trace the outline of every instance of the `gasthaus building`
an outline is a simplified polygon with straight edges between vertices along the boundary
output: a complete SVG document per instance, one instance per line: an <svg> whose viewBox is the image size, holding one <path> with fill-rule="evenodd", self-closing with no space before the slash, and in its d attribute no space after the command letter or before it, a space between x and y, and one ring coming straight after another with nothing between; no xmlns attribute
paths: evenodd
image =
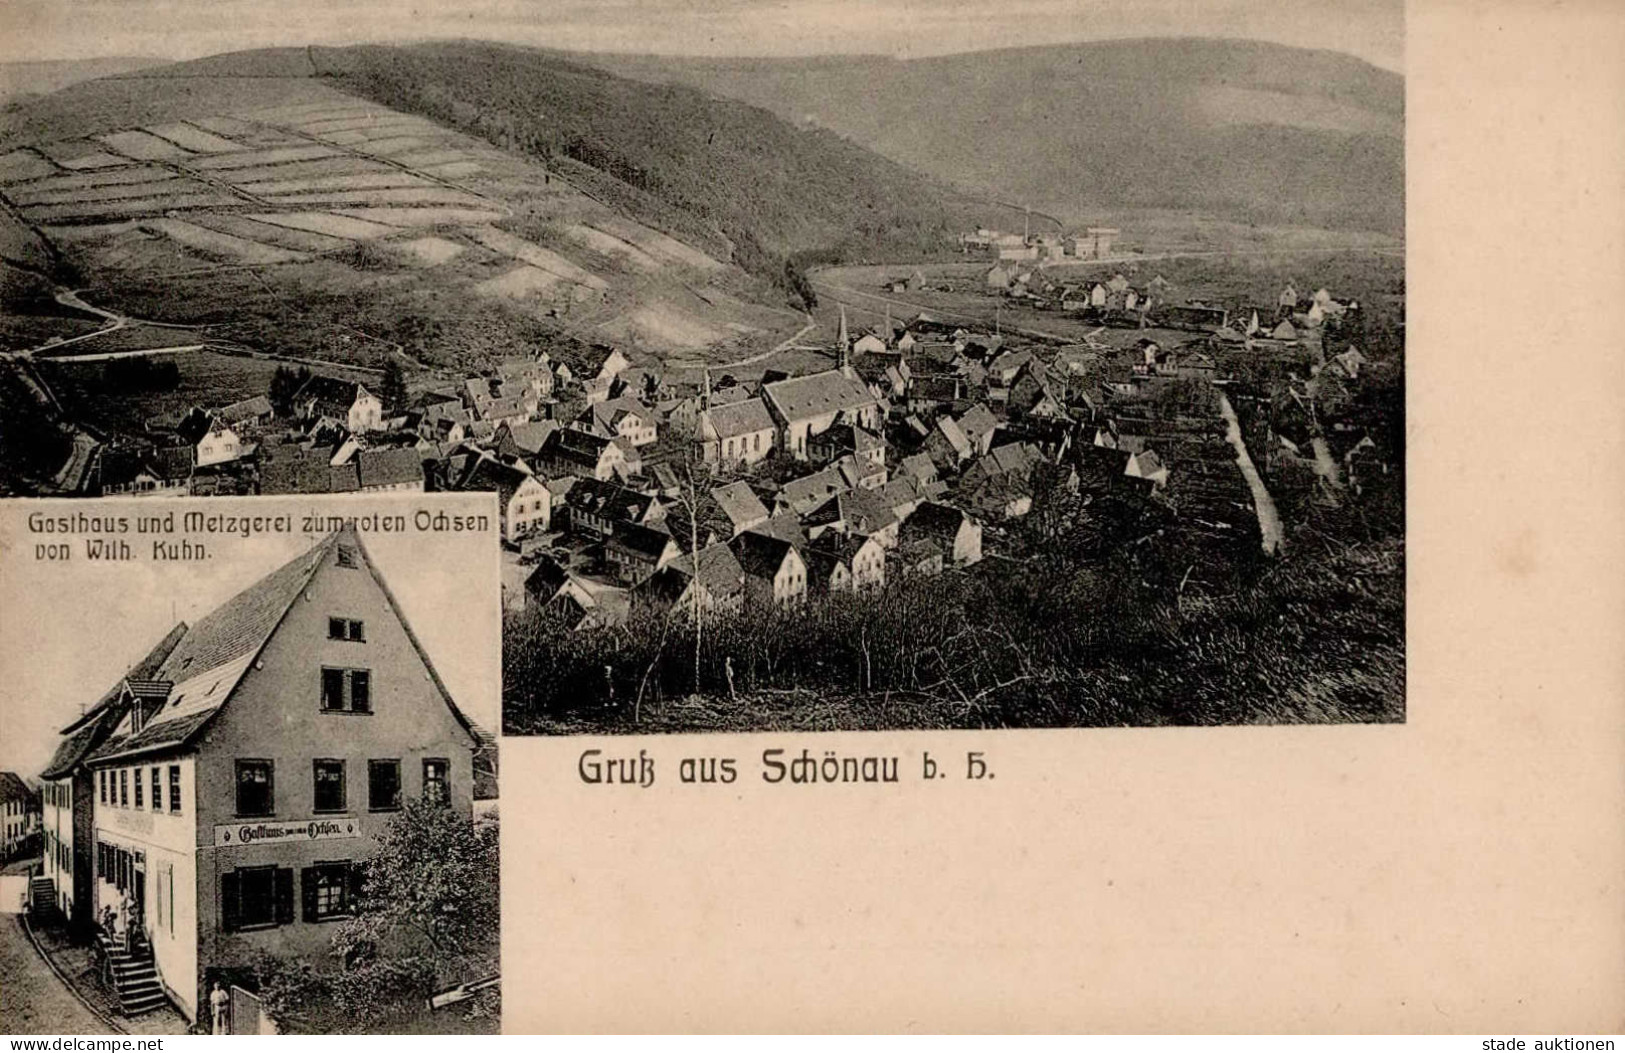
<svg viewBox="0 0 1625 1053"><path fill-rule="evenodd" d="M259 953L324 959L334 922L352 914L358 863L369 856L376 836L409 795L423 795L471 815L474 755L482 734L455 704L356 534L338 531L234 597L192 626L180 625L104 699L67 731L70 742L94 723L105 739L80 759L67 741L52 765L64 786L77 784L90 808L88 831L74 831L64 907L100 920L106 908L124 909L143 937L134 941L137 960L117 963L121 1000L135 1012L166 996L192 1021L207 1013L209 984L252 965ZM75 826L62 815L63 837Z"/></svg>

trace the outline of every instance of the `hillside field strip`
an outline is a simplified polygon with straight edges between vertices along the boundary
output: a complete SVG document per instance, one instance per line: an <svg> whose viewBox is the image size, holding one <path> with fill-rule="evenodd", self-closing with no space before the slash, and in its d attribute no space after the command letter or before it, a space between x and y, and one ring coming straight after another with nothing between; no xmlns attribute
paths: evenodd
<svg viewBox="0 0 1625 1053"><path fill-rule="evenodd" d="M324 98L292 105L175 115L137 127L91 128L79 139L7 143L0 154L0 196L16 218L59 248L86 275L107 270L139 278L206 275L219 268L291 268L294 282L305 264L363 269L398 289L416 273L433 270L436 284L509 304L526 314L544 314L556 307L592 304L578 324L643 345L689 350L763 330L743 323L739 305L700 299L693 306L632 302L613 294L619 283L661 298L726 266L710 256L618 213L532 162L419 117L323 88ZM669 287L658 295L651 282Z"/></svg>

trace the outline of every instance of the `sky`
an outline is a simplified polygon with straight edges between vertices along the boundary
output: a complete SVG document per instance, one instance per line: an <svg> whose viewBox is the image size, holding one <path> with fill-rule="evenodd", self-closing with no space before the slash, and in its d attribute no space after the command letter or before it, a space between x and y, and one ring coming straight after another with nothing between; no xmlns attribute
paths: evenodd
<svg viewBox="0 0 1625 1053"><path fill-rule="evenodd" d="M1221 36L1343 51L1393 71L1403 72L1404 0L965 0L277 0L7 0L0 4L0 62L137 55L182 58L274 45L331 44L465 37L574 50L694 55L761 56L873 53L912 57L994 48L1153 36Z"/></svg>
<svg viewBox="0 0 1625 1053"><path fill-rule="evenodd" d="M150 513L164 506L215 513L244 511L242 501L83 500L11 501L0 504L0 673L7 686L0 698L0 768L34 779L49 759L61 730L111 687L180 620L193 624L219 604L314 545L321 537L297 532L247 540L226 537L206 540L215 556L207 561L155 563L145 558L126 563L87 562L77 550L67 565L36 561L33 545L42 537L26 533L27 512L114 514ZM459 708L495 735L500 724L500 602L498 590L498 544L493 533L387 535L367 532L361 539ZM383 509L407 514L424 504L421 494L395 498L260 498L248 503L253 514L312 511L343 515ZM435 495L467 510L495 513L489 494ZM131 535L131 543L150 553L152 539Z"/></svg>

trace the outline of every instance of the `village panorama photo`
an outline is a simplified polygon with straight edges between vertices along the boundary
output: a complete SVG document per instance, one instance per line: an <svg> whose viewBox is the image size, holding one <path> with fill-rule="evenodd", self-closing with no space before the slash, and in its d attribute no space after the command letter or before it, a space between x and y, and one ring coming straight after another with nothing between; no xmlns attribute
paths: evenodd
<svg viewBox="0 0 1625 1053"><path fill-rule="evenodd" d="M128 55L18 64L0 116L0 489L13 494L130 498L447 492L495 495L503 645L502 730L509 735L1400 722L1405 719L1405 107L1403 4L1099 5L808 1L806 24L659 2L550 19L497 11L368 25L365 36L297 0L294 19L162 34L156 17L130 16Z"/></svg>
<svg viewBox="0 0 1625 1053"><path fill-rule="evenodd" d="M497 1033L501 1021L496 722L501 670L493 509L488 494L366 498L0 502L0 607L6 612L0 654L11 695L0 764L35 793L26 842L8 848L0 945L7 989L4 1031L151 1034ZM487 531L399 531L395 527L438 513L486 522Z"/></svg>

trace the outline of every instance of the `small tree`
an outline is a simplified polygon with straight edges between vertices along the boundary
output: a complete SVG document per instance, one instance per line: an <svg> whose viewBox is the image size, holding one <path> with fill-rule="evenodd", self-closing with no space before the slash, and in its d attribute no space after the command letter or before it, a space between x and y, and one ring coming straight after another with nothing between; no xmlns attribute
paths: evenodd
<svg viewBox="0 0 1625 1053"><path fill-rule="evenodd" d="M333 949L348 961L361 961L379 953L394 957L425 956L436 962L451 963L495 953L500 925L498 840L494 826L479 827L455 810L419 799L408 801L379 836L375 855L363 864L364 879L358 913L334 934Z"/></svg>
<svg viewBox="0 0 1625 1053"><path fill-rule="evenodd" d="M407 391L404 372L398 360L393 356L385 360L382 373L380 397L384 405L385 410L392 413L397 412L404 406L407 400Z"/></svg>
<svg viewBox="0 0 1625 1053"><path fill-rule="evenodd" d="M451 808L422 800L409 800L379 835L374 856L360 865L362 874L355 916L339 925L329 944L338 969L319 969L304 961L262 960L258 970L266 1010L282 1025L295 1029L323 1032L414 1027L432 990L494 974L498 970L500 931L498 833L495 822L477 824ZM466 1010L465 1019L496 1019L499 994L490 988Z"/></svg>

